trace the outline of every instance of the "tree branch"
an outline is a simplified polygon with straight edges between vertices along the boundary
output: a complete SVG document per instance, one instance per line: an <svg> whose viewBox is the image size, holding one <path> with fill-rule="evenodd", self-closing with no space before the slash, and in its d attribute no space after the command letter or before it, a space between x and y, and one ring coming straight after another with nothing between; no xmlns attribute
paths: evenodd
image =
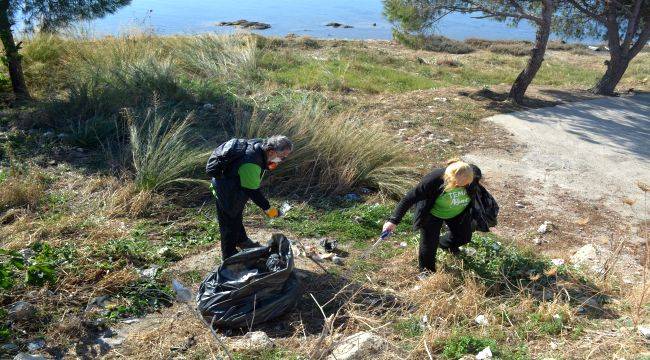
<svg viewBox="0 0 650 360"><path fill-rule="evenodd" d="M640 11L641 5L644 0L636 0L634 5L634 9L629 20L626 34L622 45L624 49L628 49L632 41L635 34L636 34L640 18Z"/></svg>
<svg viewBox="0 0 650 360"><path fill-rule="evenodd" d="M593 9L589 9L583 1L581 5L578 1L574 0L568 0L574 7L584 14L604 24L606 23L606 19L604 15L596 13Z"/></svg>
<svg viewBox="0 0 650 360"><path fill-rule="evenodd" d="M630 59L637 55L640 52L650 39L650 22L647 22L643 30L639 36L636 42L629 52L629 57Z"/></svg>

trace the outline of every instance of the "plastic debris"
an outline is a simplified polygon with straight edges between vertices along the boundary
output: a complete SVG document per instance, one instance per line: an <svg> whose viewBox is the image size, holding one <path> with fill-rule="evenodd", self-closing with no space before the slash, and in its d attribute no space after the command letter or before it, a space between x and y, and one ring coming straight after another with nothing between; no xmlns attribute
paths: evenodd
<svg viewBox="0 0 650 360"><path fill-rule="evenodd" d="M552 227L552 223L548 221L546 221L541 225L540 225L537 231L540 234L544 234L550 231L551 227Z"/></svg>
<svg viewBox="0 0 650 360"><path fill-rule="evenodd" d="M334 255L331 259L334 264L339 265L343 265L344 263L343 257L342 259L341 257Z"/></svg>
<svg viewBox="0 0 650 360"><path fill-rule="evenodd" d="M485 315L480 314L482 315L479 315L474 319L476 323L482 326L484 326L488 325L488 321Z"/></svg>
<svg viewBox="0 0 650 360"><path fill-rule="evenodd" d="M292 207L288 202L284 202L280 208L280 216L285 216L292 208Z"/></svg>
<svg viewBox="0 0 650 360"><path fill-rule="evenodd" d="M647 340L650 340L650 324L647 324L643 325L639 325L638 328L639 333L644 336Z"/></svg>
<svg viewBox="0 0 650 360"><path fill-rule="evenodd" d="M333 239L323 238L319 241L320 246L326 251L328 252L332 252L336 250L338 245L338 241Z"/></svg>
<svg viewBox="0 0 650 360"><path fill-rule="evenodd" d="M463 250L467 256L472 256L476 255L477 251L477 250L471 247L465 247Z"/></svg>
<svg viewBox="0 0 650 360"><path fill-rule="evenodd" d="M560 258L556 259L552 259L551 262L551 263L556 266L560 266L565 264L565 260L563 259L559 259Z"/></svg>
<svg viewBox="0 0 650 360"><path fill-rule="evenodd" d="M172 287L175 293L176 293L176 297L177 301L186 303L191 301L193 296L191 292L188 288L184 287L182 283L175 279L173 279L172 282Z"/></svg>
<svg viewBox="0 0 650 360"><path fill-rule="evenodd" d="M491 359L493 355L491 351L490 347L486 347L476 355L476 360L480 360Z"/></svg>

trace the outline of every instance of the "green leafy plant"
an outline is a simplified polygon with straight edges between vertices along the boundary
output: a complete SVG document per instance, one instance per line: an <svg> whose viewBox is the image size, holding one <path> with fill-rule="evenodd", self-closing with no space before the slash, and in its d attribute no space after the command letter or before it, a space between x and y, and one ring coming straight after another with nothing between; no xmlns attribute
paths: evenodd
<svg viewBox="0 0 650 360"><path fill-rule="evenodd" d="M25 268L25 262L21 254L15 251L8 250L4 249L0 249L0 289L9 289L13 287L15 283L15 270L21 270Z"/></svg>
<svg viewBox="0 0 650 360"><path fill-rule="evenodd" d="M477 337L470 335L461 335L459 336L454 336L450 339L447 340L443 350L443 357L447 359L458 359L467 354L475 354L489 346L494 353L496 346L496 341L488 338Z"/></svg>
<svg viewBox="0 0 650 360"><path fill-rule="evenodd" d="M169 287L161 284L154 279L145 279L132 284L118 294L116 298L123 303L112 309L106 316L111 319L116 319L137 316L142 316L146 314L157 310L165 306L170 306L173 300L172 291Z"/></svg>

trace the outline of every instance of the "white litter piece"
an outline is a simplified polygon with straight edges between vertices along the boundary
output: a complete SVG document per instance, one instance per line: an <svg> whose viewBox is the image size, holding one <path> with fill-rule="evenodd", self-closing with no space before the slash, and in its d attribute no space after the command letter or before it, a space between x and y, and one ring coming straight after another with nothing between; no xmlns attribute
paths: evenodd
<svg viewBox="0 0 650 360"><path fill-rule="evenodd" d="M480 360L491 359L493 355L491 351L490 347L486 347L486 348L479 352L476 356L476 360Z"/></svg>
<svg viewBox="0 0 650 360"><path fill-rule="evenodd" d="M182 302L187 303L191 301L193 297L191 291L187 288L182 285L178 280L174 279L172 281L172 287L174 291L176 294L176 299L180 302Z"/></svg>
<svg viewBox="0 0 650 360"><path fill-rule="evenodd" d="M560 266L565 264L565 260L563 259L559 259L560 258L556 259L552 259L551 262L551 263L556 266Z"/></svg>
<svg viewBox="0 0 650 360"><path fill-rule="evenodd" d="M484 326L488 325L488 321L484 314L480 314L482 315L479 315L474 319L476 323L482 326Z"/></svg>

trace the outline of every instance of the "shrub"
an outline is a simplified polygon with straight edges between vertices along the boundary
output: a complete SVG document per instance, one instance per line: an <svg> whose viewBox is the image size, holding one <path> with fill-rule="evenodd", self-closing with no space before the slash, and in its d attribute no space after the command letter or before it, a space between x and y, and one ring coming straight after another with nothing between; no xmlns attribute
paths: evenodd
<svg viewBox="0 0 650 360"><path fill-rule="evenodd" d="M443 357L447 359L458 359L462 357L466 354L475 354L487 347L490 347L493 353L496 347L496 341L491 339L477 337L470 335L464 335L460 336L454 336L448 340L443 350Z"/></svg>
<svg viewBox="0 0 650 360"><path fill-rule="evenodd" d="M154 99L154 106L147 109L143 117L139 117L131 111L126 111L125 113L129 126L129 141L135 175L135 185L140 190L158 190L173 183L189 181L186 177L203 165L209 153L197 146L197 141L192 131L192 117L191 113L181 120L176 119L176 114L166 115L160 113L157 103Z"/></svg>
<svg viewBox="0 0 650 360"><path fill-rule="evenodd" d="M512 40L489 40L473 38L468 38L464 42L476 48L486 49L494 53L511 55L516 56L526 56L531 54L532 43L528 41Z"/></svg>
<svg viewBox="0 0 650 360"><path fill-rule="evenodd" d="M429 35L419 34L415 35L393 30L393 37L400 43L412 49L418 49L430 51L443 52L455 54L464 54L473 52L474 48L468 44L441 36L435 35Z"/></svg>
<svg viewBox="0 0 650 360"><path fill-rule="evenodd" d="M255 114L241 124L240 135L248 137L265 137L276 134L284 134L294 141L296 151L273 174L274 187L286 193L298 193L308 195L313 192L330 193L343 193L355 187L362 186L378 189L390 195L400 195L410 188L417 175L410 157L404 146L400 144L384 132L380 125L368 123L351 114L344 114L329 116L323 111L320 103L304 95L292 108L286 110L288 116L280 116Z"/></svg>

